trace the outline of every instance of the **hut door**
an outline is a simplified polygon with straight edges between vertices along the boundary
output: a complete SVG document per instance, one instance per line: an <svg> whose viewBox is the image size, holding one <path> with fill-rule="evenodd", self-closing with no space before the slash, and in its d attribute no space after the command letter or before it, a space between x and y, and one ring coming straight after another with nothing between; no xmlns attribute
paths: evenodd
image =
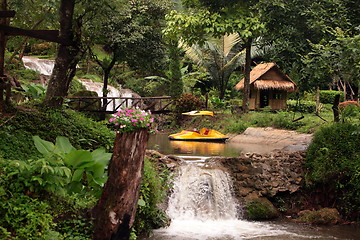
<svg viewBox="0 0 360 240"><path fill-rule="evenodd" d="M261 90L260 93L260 108L263 108L270 105L269 104L270 91L266 90Z"/></svg>

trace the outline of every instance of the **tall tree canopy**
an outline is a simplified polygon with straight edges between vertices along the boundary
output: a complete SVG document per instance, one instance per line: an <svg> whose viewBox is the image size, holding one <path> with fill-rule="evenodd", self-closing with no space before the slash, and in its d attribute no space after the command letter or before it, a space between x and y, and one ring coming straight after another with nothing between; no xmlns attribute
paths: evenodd
<svg viewBox="0 0 360 240"><path fill-rule="evenodd" d="M338 37L334 33L336 28L341 29L349 36L355 36L358 34L356 29L359 25L359 7L354 0L291 0L280 0L272 1L260 0L257 8L261 14L261 21L266 24L267 34L261 38L264 46L267 46L267 54L263 57L267 60L277 62L299 85L302 91L310 90L317 86L326 87L326 85L332 82L331 76L322 75L323 79L319 79L319 74L315 78L314 71L314 67L318 65L320 71L323 67L318 64L311 66L307 65L309 61L303 61L305 56L314 51L313 47L317 44L329 44Z"/></svg>
<svg viewBox="0 0 360 240"><path fill-rule="evenodd" d="M245 89L243 105L245 112L248 108L249 96L250 64L251 58L250 52L253 39L258 37L263 30L264 26L254 12L250 8L252 1L233 1L229 2L223 1L218 2L214 1L191 1L186 1L186 5L190 7L187 11L181 12L172 11L167 17L167 28L163 31L168 38L179 38L187 44L190 45L196 44L203 45L206 40L210 37L220 37L231 34L237 33L242 41L246 50L245 73Z"/></svg>

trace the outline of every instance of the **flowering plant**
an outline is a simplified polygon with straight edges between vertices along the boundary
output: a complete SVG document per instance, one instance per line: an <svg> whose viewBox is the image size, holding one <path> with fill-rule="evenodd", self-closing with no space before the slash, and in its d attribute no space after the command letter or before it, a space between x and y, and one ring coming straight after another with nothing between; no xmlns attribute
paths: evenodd
<svg viewBox="0 0 360 240"><path fill-rule="evenodd" d="M130 132L140 128L145 128L149 129L150 132L157 132L156 128L152 127L152 123L154 122L154 118L151 117L151 113L152 112L143 110L136 108L127 108L124 110L120 110L116 113L112 114L110 120L109 118L109 122L115 126L117 130L116 132L119 133L126 132Z"/></svg>

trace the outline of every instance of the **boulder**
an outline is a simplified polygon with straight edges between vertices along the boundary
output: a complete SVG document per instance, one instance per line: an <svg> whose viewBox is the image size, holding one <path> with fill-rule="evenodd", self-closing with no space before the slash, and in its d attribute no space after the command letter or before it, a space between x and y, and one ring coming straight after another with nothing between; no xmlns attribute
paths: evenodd
<svg viewBox="0 0 360 240"><path fill-rule="evenodd" d="M310 224L319 225L333 225L337 224L341 222L341 218L339 213L337 209L333 208L325 208L315 211L306 210L299 212L299 218L296 220L298 221Z"/></svg>
<svg viewBox="0 0 360 240"><path fill-rule="evenodd" d="M272 203L266 198L249 198L245 199L245 218L249 219L250 220L266 220L273 219L279 217L279 213L278 211Z"/></svg>

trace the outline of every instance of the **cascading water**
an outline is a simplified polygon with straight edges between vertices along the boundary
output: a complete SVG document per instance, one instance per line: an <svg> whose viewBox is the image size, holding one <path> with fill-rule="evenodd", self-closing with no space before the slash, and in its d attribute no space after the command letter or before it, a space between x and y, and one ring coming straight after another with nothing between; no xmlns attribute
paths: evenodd
<svg viewBox="0 0 360 240"><path fill-rule="evenodd" d="M28 56L24 56L22 59L24 65L26 69L31 69L40 73L41 74L48 76L50 76L54 67L55 61L53 60L46 59L42 59L35 57Z"/></svg>
<svg viewBox="0 0 360 240"><path fill-rule="evenodd" d="M34 70L45 76L50 76L52 73L54 67L55 61L47 59L42 59L35 57L28 56L24 56L22 59L25 68ZM107 89L108 91L107 97L134 97L132 96L141 97L129 89L122 89L120 90L112 86L108 85ZM101 98L103 95L103 83L94 82L90 79L79 79L79 80L87 90L96 92ZM119 98L114 101L114 105L117 106L119 105L121 101ZM113 104L110 104L107 106L107 110L111 111L113 108ZM128 106L123 107L130 107L132 103L131 100L127 100Z"/></svg>
<svg viewBox="0 0 360 240"><path fill-rule="evenodd" d="M207 220L230 219L235 219L237 216L237 205L235 200L232 195L232 189L228 175L219 169L202 166L196 166L192 164L187 164L180 167L180 171L178 179L174 182L174 191L169 201L168 215L173 219L192 219L204 221Z"/></svg>
<svg viewBox="0 0 360 240"><path fill-rule="evenodd" d="M179 167L178 175L174 180L173 187L173 191L169 199L167 213L171 219L171 225L165 228L154 230L154 235L146 239L157 240L226 240L249 239L269 239L284 240L292 239L296 240L313 239L334 239L333 237L308 234L304 234L301 229L290 229L288 225L283 226L277 223L277 224L266 222L253 222L240 219L241 215L239 206L232 194L232 185L228 174L220 169L213 167L206 162L206 157L186 157L184 160L185 164Z"/></svg>

